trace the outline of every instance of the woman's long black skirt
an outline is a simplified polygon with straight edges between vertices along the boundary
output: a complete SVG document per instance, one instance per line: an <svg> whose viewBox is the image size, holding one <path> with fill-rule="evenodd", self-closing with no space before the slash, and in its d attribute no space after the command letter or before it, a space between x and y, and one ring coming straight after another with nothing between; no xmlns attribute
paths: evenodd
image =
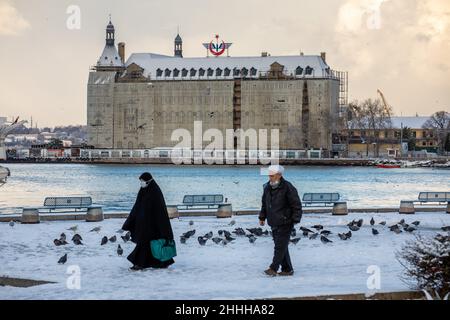
<svg viewBox="0 0 450 320"><path fill-rule="evenodd" d="M139 267L144 268L150 268L148 267L157 268L166 268L175 262L171 259L165 262L156 259L152 254L151 250L150 243L137 243L135 248L130 254L127 258L130 262Z"/></svg>

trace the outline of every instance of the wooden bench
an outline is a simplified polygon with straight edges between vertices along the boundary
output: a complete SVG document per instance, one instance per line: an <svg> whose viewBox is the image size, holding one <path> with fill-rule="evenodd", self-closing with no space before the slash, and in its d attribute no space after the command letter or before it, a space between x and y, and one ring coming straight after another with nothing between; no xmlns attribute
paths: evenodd
<svg viewBox="0 0 450 320"><path fill-rule="evenodd" d="M446 213L450 213L450 192L420 192L417 200L401 200L400 203L399 214L414 214L415 210L414 203L418 203L420 205L424 205L432 203L436 203L439 205L443 204L447 204Z"/></svg>
<svg viewBox="0 0 450 320"><path fill-rule="evenodd" d="M333 215L347 215L348 213L347 202L343 201L339 201L340 199L340 193L304 193L302 200L302 206L308 207L326 207L331 206L333 207L332 212Z"/></svg>

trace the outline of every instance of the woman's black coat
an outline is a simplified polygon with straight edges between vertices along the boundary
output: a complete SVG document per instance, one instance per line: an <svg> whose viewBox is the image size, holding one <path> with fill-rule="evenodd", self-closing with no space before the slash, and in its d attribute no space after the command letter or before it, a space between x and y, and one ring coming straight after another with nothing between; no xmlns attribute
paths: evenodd
<svg viewBox="0 0 450 320"><path fill-rule="evenodd" d="M131 232L131 240L135 243L148 245L150 240L161 239L166 239L173 240L173 234L164 198L160 189L156 182L153 180L149 182L147 187L140 189L135 203L131 211L122 228L124 230Z"/></svg>

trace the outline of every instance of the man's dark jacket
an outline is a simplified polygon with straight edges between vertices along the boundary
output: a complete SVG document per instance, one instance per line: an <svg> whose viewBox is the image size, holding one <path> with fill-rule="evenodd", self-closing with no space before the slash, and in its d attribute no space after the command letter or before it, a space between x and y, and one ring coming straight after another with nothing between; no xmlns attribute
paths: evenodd
<svg viewBox="0 0 450 320"><path fill-rule="evenodd" d="M265 184L262 199L262 205L259 219L263 221L267 219L268 225L272 227L291 224L295 224L300 222L302 214L302 205L296 188L292 184L281 177L280 183L278 187L274 189L270 186L270 182Z"/></svg>

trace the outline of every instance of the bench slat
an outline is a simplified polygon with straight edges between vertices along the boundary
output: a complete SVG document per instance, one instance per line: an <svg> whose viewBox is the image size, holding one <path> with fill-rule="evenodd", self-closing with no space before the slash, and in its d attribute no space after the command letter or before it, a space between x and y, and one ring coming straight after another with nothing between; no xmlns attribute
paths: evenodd
<svg viewBox="0 0 450 320"><path fill-rule="evenodd" d="M339 201L340 197L340 193L305 193L303 196L302 201L305 202L317 202L321 203L326 202L335 202Z"/></svg>
<svg viewBox="0 0 450 320"><path fill-rule="evenodd" d="M199 204L208 205L212 205L219 204L223 203L223 195L215 194L211 194L213 195L185 195L183 199L183 204L188 205L201 205Z"/></svg>

